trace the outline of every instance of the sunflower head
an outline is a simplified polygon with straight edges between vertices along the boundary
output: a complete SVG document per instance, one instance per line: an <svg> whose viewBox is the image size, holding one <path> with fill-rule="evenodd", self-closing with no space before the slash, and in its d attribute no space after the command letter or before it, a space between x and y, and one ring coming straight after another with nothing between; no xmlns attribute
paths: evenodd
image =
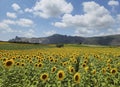
<svg viewBox="0 0 120 87"><path fill-rule="evenodd" d="M43 73L42 75L41 73L40 79L44 82L46 82L48 79L48 73Z"/></svg>
<svg viewBox="0 0 120 87"><path fill-rule="evenodd" d="M111 74L115 75L117 73L117 69L116 68L112 68L110 71Z"/></svg>
<svg viewBox="0 0 120 87"><path fill-rule="evenodd" d="M3 60L4 63L5 61L9 59L6 58L1 59Z"/></svg>
<svg viewBox="0 0 120 87"><path fill-rule="evenodd" d="M21 65L22 67L25 66L25 63L22 62Z"/></svg>
<svg viewBox="0 0 120 87"><path fill-rule="evenodd" d="M33 66L38 67L38 64L37 63Z"/></svg>
<svg viewBox="0 0 120 87"><path fill-rule="evenodd" d="M4 63L6 67L10 67L14 64L14 60L12 59L8 60L6 60L5 63Z"/></svg>
<svg viewBox="0 0 120 87"><path fill-rule="evenodd" d="M54 61L53 57L51 60L50 58L50 62L53 62Z"/></svg>
<svg viewBox="0 0 120 87"><path fill-rule="evenodd" d="M93 71L92 69L92 74L95 75L96 73L96 69L94 69Z"/></svg>
<svg viewBox="0 0 120 87"><path fill-rule="evenodd" d="M70 66L68 68L69 73L72 74L76 71L75 70L74 67Z"/></svg>
<svg viewBox="0 0 120 87"><path fill-rule="evenodd" d="M12 57L13 60L17 59L15 58L17 57Z"/></svg>
<svg viewBox="0 0 120 87"><path fill-rule="evenodd" d="M53 74L56 70L56 67L54 67L56 66L52 67L51 71Z"/></svg>
<svg viewBox="0 0 120 87"><path fill-rule="evenodd" d="M81 76L79 72L75 73L75 74L73 78L74 82L78 84L79 83L80 83Z"/></svg>
<svg viewBox="0 0 120 87"><path fill-rule="evenodd" d="M29 63L32 64L33 62L34 61L30 60Z"/></svg>
<svg viewBox="0 0 120 87"><path fill-rule="evenodd" d="M75 60L73 60L76 65L77 61L76 58Z"/></svg>
<svg viewBox="0 0 120 87"><path fill-rule="evenodd" d="M87 65L84 69L86 73L87 71L88 73L89 68Z"/></svg>
<svg viewBox="0 0 120 87"><path fill-rule="evenodd" d="M16 65L19 66L20 64L21 63L17 62Z"/></svg>
<svg viewBox="0 0 120 87"><path fill-rule="evenodd" d="M102 68L102 73L105 74L106 73L106 69L104 68Z"/></svg>
<svg viewBox="0 0 120 87"><path fill-rule="evenodd" d="M85 58L84 63L88 63L88 60L86 59Z"/></svg>
<svg viewBox="0 0 120 87"><path fill-rule="evenodd" d="M43 65L42 63L39 63L38 66L39 67L41 68Z"/></svg>
<svg viewBox="0 0 120 87"><path fill-rule="evenodd" d="M67 62L63 62L62 65L62 66L66 66L67 64Z"/></svg>
<svg viewBox="0 0 120 87"><path fill-rule="evenodd" d="M63 70L59 70L57 74L57 79L61 81L62 80L65 78L65 74Z"/></svg>
<svg viewBox="0 0 120 87"><path fill-rule="evenodd" d="M59 61L56 59L54 59L54 62L57 63Z"/></svg>
<svg viewBox="0 0 120 87"><path fill-rule="evenodd" d="M82 66L84 69L86 67L86 63L83 63Z"/></svg>
<svg viewBox="0 0 120 87"><path fill-rule="evenodd" d="M107 62L108 63L112 62L112 59L108 59Z"/></svg>

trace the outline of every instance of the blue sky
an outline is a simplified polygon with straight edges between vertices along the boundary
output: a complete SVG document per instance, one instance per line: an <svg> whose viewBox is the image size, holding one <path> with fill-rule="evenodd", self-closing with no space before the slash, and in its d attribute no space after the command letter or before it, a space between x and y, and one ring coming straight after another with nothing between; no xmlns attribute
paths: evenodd
<svg viewBox="0 0 120 87"><path fill-rule="evenodd" d="M8 40L15 37L15 36L26 37L42 37L49 36L53 34L59 34L77 36L82 36L86 37L97 36L107 35L116 34L120 34L120 0L0 0L0 40Z"/></svg>

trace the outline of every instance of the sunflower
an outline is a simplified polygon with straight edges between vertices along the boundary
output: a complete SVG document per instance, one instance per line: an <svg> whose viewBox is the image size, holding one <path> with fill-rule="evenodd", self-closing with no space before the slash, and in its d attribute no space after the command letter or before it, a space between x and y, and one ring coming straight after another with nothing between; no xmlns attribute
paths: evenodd
<svg viewBox="0 0 120 87"><path fill-rule="evenodd" d="M41 73L40 79L45 82L48 80L48 73L43 73L42 75Z"/></svg>
<svg viewBox="0 0 120 87"><path fill-rule="evenodd" d="M110 70L111 68L111 66L109 66L108 65L107 70Z"/></svg>
<svg viewBox="0 0 120 87"><path fill-rule="evenodd" d="M54 59L55 64L58 60L56 59Z"/></svg>
<svg viewBox="0 0 120 87"><path fill-rule="evenodd" d="M8 60L5 61L5 66L7 67L11 67L14 63L14 60L12 59Z"/></svg>
<svg viewBox="0 0 120 87"><path fill-rule="evenodd" d="M77 62L76 58L74 61L75 65Z"/></svg>
<svg viewBox="0 0 120 87"><path fill-rule="evenodd" d="M17 62L16 65L19 66L20 64L21 63Z"/></svg>
<svg viewBox="0 0 120 87"><path fill-rule="evenodd" d="M39 59L38 62L41 62L41 59Z"/></svg>
<svg viewBox="0 0 120 87"><path fill-rule="evenodd" d="M30 60L29 63L32 64L33 62L34 61Z"/></svg>
<svg viewBox="0 0 120 87"><path fill-rule="evenodd" d="M84 69L86 67L86 63L83 63L82 66Z"/></svg>
<svg viewBox="0 0 120 87"><path fill-rule="evenodd" d="M96 74L96 70L94 70L96 69L92 70L92 74L96 75L94 74Z"/></svg>
<svg viewBox="0 0 120 87"><path fill-rule="evenodd" d="M87 71L88 73L89 68L87 65L84 69L86 73Z"/></svg>
<svg viewBox="0 0 120 87"><path fill-rule="evenodd" d="M17 59L15 58L17 57L12 57L13 60Z"/></svg>
<svg viewBox="0 0 120 87"><path fill-rule="evenodd" d="M66 66L67 64L67 62L63 62L62 65L62 66Z"/></svg>
<svg viewBox="0 0 120 87"><path fill-rule="evenodd" d="M87 58L86 60L85 58L84 63L86 63L87 65L88 61Z"/></svg>
<svg viewBox="0 0 120 87"><path fill-rule="evenodd" d="M3 62L4 62L9 59L5 58L4 57Z"/></svg>
<svg viewBox="0 0 120 87"><path fill-rule="evenodd" d="M38 67L38 64L37 63L33 66Z"/></svg>
<svg viewBox="0 0 120 87"><path fill-rule="evenodd" d="M74 67L70 66L68 68L69 73L72 74L76 71L75 70Z"/></svg>
<svg viewBox="0 0 120 87"><path fill-rule="evenodd" d="M108 59L107 62L108 63L112 62L112 59Z"/></svg>
<svg viewBox="0 0 120 87"><path fill-rule="evenodd" d="M111 74L115 75L117 73L117 69L116 68L112 68L110 71Z"/></svg>
<svg viewBox="0 0 120 87"><path fill-rule="evenodd" d="M38 66L39 67L41 68L43 65L42 63L39 63Z"/></svg>
<svg viewBox="0 0 120 87"><path fill-rule="evenodd" d="M74 82L78 84L79 83L80 83L81 76L79 72L75 73L75 75L73 77Z"/></svg>
<svg viewBox="0 0 120 87"><path fill-rule="evenodd" d="M54 66L51 70L52 74L53 73L56 71L56 67Z"/></svg>
<svg viewBox="0 0 120 87"><path fill-rule="evenodd" d="M25 66L25 63L22 62L21 65L22 67Z"/></svg>
<svg viewBox="0 0 120 87"><path fill-rule="evenodd" d="M102 73L105 74L106 73L106 69L104 68L102 68Z"/></svg>
<svg viewBox="0 0 120 87"><path fill-rule="evenodd" d="M63 70L59 70L57 74L58 81L59 79L60 81L64 79L65 78L65 74Z"/></svg>

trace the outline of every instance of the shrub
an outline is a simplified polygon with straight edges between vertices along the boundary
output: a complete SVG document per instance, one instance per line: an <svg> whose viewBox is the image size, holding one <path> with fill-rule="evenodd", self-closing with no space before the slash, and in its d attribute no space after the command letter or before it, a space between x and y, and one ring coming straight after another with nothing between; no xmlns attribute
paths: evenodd
<svg viewBox="0 0 120 87"><path fill-rule="evenodd" d="M60 48L65 46L63 45L65 44L56 44L56 47Z"/></svg>

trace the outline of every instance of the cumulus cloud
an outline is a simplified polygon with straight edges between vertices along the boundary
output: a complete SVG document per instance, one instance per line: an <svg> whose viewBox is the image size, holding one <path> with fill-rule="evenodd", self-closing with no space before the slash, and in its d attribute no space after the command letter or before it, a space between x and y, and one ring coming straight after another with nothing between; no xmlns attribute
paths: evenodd
<svg viewBox="0 0 120 87"><path fill-rule="evenodd" d="M6 13L7 17L12 18L17 18L16 14L14 13L8 12Z"/></svg>
<svg viewBox="0 0 120 87"><path fill-rule="evenodd" d="M97 30L90 30L82 28L79 28L75 30L74 35L77 36L90 36L95 33L97 33Z"/></svg>
<svg viewBox="0 0 120 87"><path fill-rule="evenodd" d="M9 32L13 32L13 31L9 26L9 25L4 23L0 23L0 30L2 33Z"/></svg>
<svg viewBox="0 0 120 87"><path fill-rule="evenodd" d="M32 20L24 18L22 18L17 21L16 22L19 26L28 27L32 26L34 24Z"/></svg>
<svg viewBox="0 0 120 87"><path fill-rule="evenodd" d="M32 20L24 18L22 18L18 20L14 20L6 19L0 22L0 29L1 33L8 33L9 32L14 33L12 32L16 33L14 32L19 33L21 32L18 30L13 29L11 26L15 25L14 26L26 27L29 28L29 27L33 27L34 23ZM34 31L30 30L26 32L26 35L31 36L32 36L33 32ZM24 31L24 33L25 33L25 32ZM27 34L27 32L28 32L28 33Z"/></svg>
<svg viewBox="0 0 120 87"><path fill-rule="evenodd" d="M89 2L85 2L81 5L83 5L83 9L84 13L83 15L74 15L74 16L70 14L66 14L63 16L61 21L59 22L55 22L53 25L57 27L64 28L72 27L73 28L77 29L76 31L77 33L80 32L92 33L93 31L91 30L97 29L95 30L103 29L107 29L111 27L115 20L113 18L110 14L110 13L105 7L101 6L93 1Z"/></svg>
<svg viewBox="0 0 120 87"><path fill-rule="evenodd" d="M115 11L116 6L119 6L119 2L116 0L110 0L108 3L108 5L112 7L112 12L116 13L116 9Z"/></svg>
<svg viewBox="0 0 120 87"><path fill-rule="evenodd" d="M33 12L33 10L29 8L27 8L23 11L28 12Z"/></svg>
<svg viewBox="0 0 120 87"><path fill-rule="evenodd" d="M31 12L35 15L45 18L54 17L58 17L63 14L67 13L71 13L73 9L73 7L71 3L68 3L64 0L41 0L37 1L35 5L32 9L26 8L25 11L27 12Z"/></svg>
<svg viewBox="0 0 120 87"><path fill-rule="evenodd" d="M3 20L3 23L6 24L16 24L16 22L12 20L6 19L8 20Z"/></svg>
<svg viewBox="0 0 120 87"><path fill-rule="evenodd" d="M35 31L33 29L29 29L29 30L25 32L26 31L21 31L21 35L25 37L34 37L35 35L34 36Z"/></svg>
<svg viewBox="0 0 120 87"><path fill-rule="evenodd" d="M47 36L48 36L52 35L56 33L56 31L52 30L50 31L45 32L47 31L42 32Z"/></svg>
<svg viewBox="0 0 120 87"><path fill-rule="evenodd" d="M29 19L23 19L24 18L15 21L15 20L14 21L9 19L7 19L0 22L0 34L8 34L9 35L10 34L10 35L13 34L13 35L20 35L20 36L25 36L25 37L34 37L35 36L35 31L33 29L30 29L30 26L33 26L33 25L29 25L32 24L32 22L31 23ZM18 29L18 28L16 29L13 27L13 24L14 26L20 26L20 27L28 27L24 29ZM20 23L24 21L25 24ZM8 40L9 37L6 40ZM29 21L28 23L27 21ZM28 20L26 21L26 20ZM28 26L29 26L29 27Z"/></svg>
<svg viewBox="0 0 120 87"><path fill-rule="evenodd" d="M34 22L32 20L24 18L20 18L19 20L13 20L7 19L2 21L1 23L3 23L9 25L18 25L22 27L30 27L34 25Z"/></svg>
<svg viewBox="0 0 120 87"><path fill-rule="evenodd" d="M13 3L12 6L12 8L16 11L17 11L21 8L20 7L17 3Z"/></svg>
<svg viewBox="0 0 120 87"><path fill-rule="evenodd" d="M108 3L108 5L113 6L118 6L119 4L119 2L115 0L110 0Z"/></svg>

